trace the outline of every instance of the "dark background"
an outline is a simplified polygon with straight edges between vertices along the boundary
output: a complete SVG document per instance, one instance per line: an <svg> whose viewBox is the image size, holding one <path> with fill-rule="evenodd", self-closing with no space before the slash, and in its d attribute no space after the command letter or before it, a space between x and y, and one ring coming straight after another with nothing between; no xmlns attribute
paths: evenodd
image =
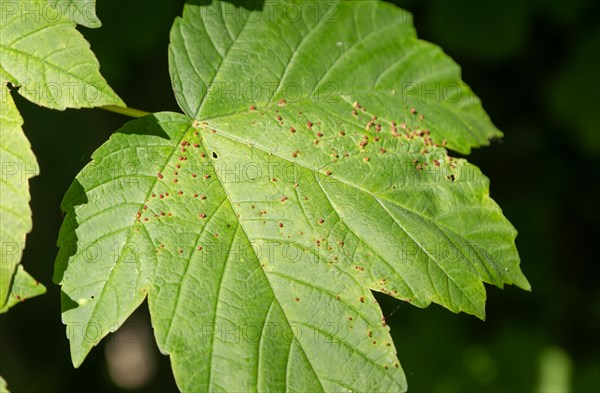
<svg viewBox="0 0 600 393"><path fill-rule="evenodd" d="M598 223L600 136L600 30L598 1L509 1L423 1L395 0L397 4L413 12L419 37L439 45L463 67L463 78L473 89L496 125L506 134L504 139L475 152L468 158L491 179L491 194L520 233L517 239L523 270L533 286L531 294L509 286L503 290L488 286L487 319L484 323L471 316L453 314L435 305L423 310L379 296L412 392L600 391L600 372L598 344L600 305L596 248ZM93 350L79 370L72 369L65 331L60 319L59 288L51 282L56 239L62 219L59 204L76 173L89 161L90 154L129 118L98 109L60 112L41 109L15 96L25 121L25 130L41 167L41 174L31 181L34 228L28 239L23 263L29 272L48 287L48 293L16 307L0 318L0 370L13 392L121 391L109 377L103 343ZM80 27L100 61L102 73L121 98L133 107L149 111L178 110L170 85L167 60L168 33L174 17L181 14L182 1L98 1L97 10L104 27L94 30ZM159 365L155 374L139 391L176 391L167 357L160 356L151 338L141 335L145 345L151 345ZM148 313L144 304L136 322L142 324Z"/></svg>

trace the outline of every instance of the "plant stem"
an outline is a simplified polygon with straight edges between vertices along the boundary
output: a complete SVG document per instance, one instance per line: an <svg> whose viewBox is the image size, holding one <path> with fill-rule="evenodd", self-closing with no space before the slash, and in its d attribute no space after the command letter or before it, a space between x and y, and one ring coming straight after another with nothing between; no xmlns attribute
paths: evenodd
<svg viewBox="0 0 600 393"><path fill-rule="evenodd" d="M124 115L135 118L139 118L150 114L151 113L145 111L132 108L126 108L113 105L106 105L108 106L103 106L99 108L112 112Z"/></svg>

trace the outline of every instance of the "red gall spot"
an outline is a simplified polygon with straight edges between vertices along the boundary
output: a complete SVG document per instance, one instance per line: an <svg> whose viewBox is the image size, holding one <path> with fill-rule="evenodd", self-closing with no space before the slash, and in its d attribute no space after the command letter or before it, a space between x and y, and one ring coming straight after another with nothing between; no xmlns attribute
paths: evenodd
<svg viewBox="0 0 600 393"><path fill-rule="evenodd" d="M368 157L364 157L364 159L362 159L366 162L369 162L370 160L370 158Z"/></svg>
<svg viewBox="0 0 600 393"><path fill-rule="evenodd" d="M198 136L199 134L198 130L197 132L196 130L194 133L194 136ZM198 126L197 121L194 122L194 127L197 127Z"/></svg>
<svg viewBox="0 0 600 393"><path fill-rule="evenodd" d="M415 108L411 108L410 111L410 113L414 115L414 114L418 113L417 112Z"/></svg>
<svg viewBox="0 0 600 393"><path fill-rule="evenodd" d="M372 119L373 121L377 120L377 116L373 116Z"/></svg>
<svg viewBox="0 0 600 393"><path fill-rule="evenodd" d="M319 224L323 224L324 223L324 219L322 218L321 218L318 220Z"/></svg>
<svg viewBox="0 0 600 393"><path fill-rule="evenodd" d="M275 113L279 113L279 110L275 110Z"/></svg>
<svg viewBox="0 0 600 393"><path fill-rule="evenodd" d="M146 217L145 216L144 221L148 221L148 218Z"/></svg>
<svg viewBox="0 0 600 393"><path fill-rule="evenodd" d="M159 246L161 249L165 247L164 244L162 244Z"/></svg>
<svg viewBox="0 0 600 393"><path fill-rule="evenodd" d="M290 127L290 133L294 134L296 131L294 127Z"/></svg>
<svg viewBox="0 0 600 393"><path fill-rule="evenodd" d="M183 195L183 191L180 190L178 193L178 195Z"/></svg>
<svg viewBox="0 0 600 393"><path fill-rule="evenodd" d="M267 211L263 210L264 211L260 211L259 214L262 215L266 215L267 213Z"/></svg>
<svg viewBox="0 0 600 393"><path fill-rule="evenodd" d="M200 199L202 200L206 200L206 196L205 195L201 195Z"/></svg>
<svg viewBox="0 0 600 393"><path fill-rule="evenodd" d="M143 208L144 210L148 210L148 206L146 205L144 205Z"/></svg>
<svg viewBox="0 0 600 393"><path fill-rule="evenodd" d="M177 183L178 181L178 179L176 178L172 180L174 181L172 182Z"/></svg>
<svg viewBox="0 0 600 393"><path fill-rule="evenodd" d="M382 154L385 154L386 153L386 149L382 148L379 149Z"/></svg>
<svg viewBox="0 0 600 393"><path fill-rule="evenodd" d="M196 178L198 176L194 173L190 176L192 176L192 178Z"/></svg>
<svg viewBox="0 0 600 393"><path fill-rule="evenodd" d="M203 159L206 155L204 154L206 153L201 152L200 155Z"/></svg>
<svg viewBox="0 0 600 393"><path fill-rule="evenodd" d="M422 120L426 117L425 116L421 114L420 116L419 114L419 119Z"/></svg>
<svg viewBox="0 0 600 393"><path fill-rule="evenodd" d="M164 198L164 195L163 194L159 194L159 198L162 199Z"/></svg>
<svg viewBox="0 0 600 393"><path fill-rule="evenodd" d="M177 176L179 174L177 173L179 172L175 171L173 172L174 176Z"/></svg>
<svg viewBox="0 0 600 393"><path fill-rule="evenodd" d="M180 164L176 164L176 168L179 169L181 168L181 165Z"/></svg>
<svg viewBox="0 0 600 393"><path fill-rule="evenodd" d="M286 100L284 98L282 98L278 101L278 105L281 106L287 105L285 104L287 103Z"/></svg>
<svg viewBox="0 0 600 393"><path fill-rule="evenodd" d="M156 214L154 214L154 217L157 218L159 216Z"/></svg>
<svg viewBox="0 0 600 393"><path fill-rule="evenodd" d="M362 111L365 112L366 112L366 107L362 107Z"/></svg>
<svg viewBox="0 0 600 393"><path fill-rule="evenodd" d="M336 298L334 299L339 300L341 299L339 295L337 296L336 297Z"/></svg>
<svg viewBox="0 0 600 393"><path fill-rule="evenodd" d="M362 141L359 143L359 147L363 148L367 146L369 142L367 141Z"/></svg>
<svg viewBox="0 0 600 393"><path fill-rule="evenodd" d="M180 150L184 153L187 151L185 150L187 149L183 148Z"/></svg>
<svg viewBox="0 0 600 393"><path fill-rule="evenodd" d="M169 212L168 215L170 218L172 215L172 213Z"/></svg>
<svg viewBox="0 0 600 393"><path fill-rule="evenodd" d="M344 131L340 131L339 134L341 136L345 136L346 135Z"/></svg>
<svg viewBox="0 0 600 393"><path fill-rule="evenodd" d="M374 345L376 345L377 341L376 343L376 340L373 340L372 343Z"/></svg>
<svg viewBox="0 0 600 393"><path fill-rule="evenodd" d="M371 330L368 330L368 337L372 337L373 334Z"/></svg>
<svg viewBox="0 0 600 393"><path fill-rule="evenodd" d="M165 216L165 212L161 212L160 215L161 216Z"/></svg>
<svg viewBox="0 0 600 393"><path fill-rule="evenodd" d="M193 146L196 148L199 148L199 144L197 143L196 142Z"/></svg>
<svg viewBox="0 0 600 393"><path fill-rule="evenodd" d="M293 187L294 185L294 188L298 188L299 184L298 183L294 183Z"/></svg>
<svg viewBox="0 0 600 393"><path fill-rule="evenodd" d="M299 303L300 299L299 297L295 297L294 299L297 303L298 301Z"/></svg>
<svg viewBox="0 0 600 393"><path fill-rule="evenodd" d="M287 199L287 196L283 196L281 199L281 201L282 203L286 201L287 201L288 197Z"/></svg>
<svg viewBox="0 0 600 393"><path fill-rule="evenodd" d="M327 176L329 176L333 173L331 171L327 170L326 173Z"/></svg>
<svg viewBox="0 0 600 393"><path fill-rule="evenodd" d="M354 320L353 319L353 317L349 316L348 319L350 321Z"/></svg>
<svg viewBox="0 0 600 393"><path fill-rule="evenodd" d="M184 252L182 251L184 250L180 249L178 251L180 254Z"/></svg>
<svg viewBox="0 0 600 393"><path fill-rule="evenodd" d="M324 135L320 132L318 132L317 135L319 138L323 136Z"/></svg>
<svg viewBox="0 0 600 393"><path fill-rule="evenodd" d="M318 145L319 144L319 140L317 139L316 138L313 142L314 145Z"/></svg>
<svg viewBox="0 0 600 393"><path fill-rule="evenodd" d="M357 111L356 110L352 110L352 114L353 116L357 116Z"/></svg>
<svg viewBox="0 0 600 393"><path fill-rule="evenodd" d="M282 117L278 115L276 118L278 121L282 121Z"/></svg>
<svg viewBox="0 0 600 393"><path fill-rule="evenodd" d="M197 192L196 194L195 192L193 195L194 198L197 198L198 196Z"/></svg>
<svg viewBox="0 0 600 393"><path fill-rule="evenodd" d="M251 110L249 111L255 111L256 110L256 106L255 105L251 105L249 109Z"/></svg>
<svg viewBox="0 0 600 393"><path fill-rule="evenodd" d="M300 153L301 152L297 150L293 152L292 155L293 158L297 158L297 157Z"/></svg>
<svg viewBox="0 0 600 393"><path fill-rule="evenodd" d="M318 247L320 247L321 243L320 240L316 240L315 243L317 246Z"/></svg>
<svg viewBox="0 0 600 393"><path fill-rule="evenodd" d="M217 234L216 232L214 235L215 238L218 238L219 236L218 232Z"/></svg>
<svg viewBox="0 0 600 393"><path fill-rule="evenodd" d="M159 179L163 179L164 175L163 177L162 173L158 173L157 175Z"/></svg>
<svg viewBox="0 0 600 393"><path fill-rule="evenodd" d="M272 182L276 182L279 180L276 178L272 178Z"/></svg>
<svg viewBox="0 0 600 393"><path fill-rule="evenodd" d="M311 129L313 125L313 123L309 121L306 123L306 124L309 129Z"/></svg>
<svg viewBox="0 0 600 393"><path fill-rule="evenodd" d="M375 137L374 138L375 143L376 142L380 140L380 138L381 137L377 136Z"/></svg>
<svg viewBox="0 0 600 393"><path fill-rule="evenodd" d="M204 177L204 179L209 179L211 176L208 174L206 174L202 177Z"/></svg>
<svg viewBox="0 0 600 393"><path fill-rule="evenodd" d="M198 251L200 251L204 248L201 246L199 246L197 247Z"/></svg>
<svg viewBox="0 0 600 393"><path fill-rule="evenodd" d="M211 129L211 131L210 132L214 134L216 133L216 130L215 129Z"/></svg>
<svg viewBox="0 0 600 393"><path fill-rule="evenodd" d="M185 160L185 157L184 156L180 156L179 159L181 161Z"/></svg>
<svg viewBox="0 0 600 393"><path fill-rule="evenodd" d="M203 214L199 214L199 217L203 219L206 218L206 214L202 213Z"/></svg>
<svg viewBox="0 0 600 393"><path fill-rule="evenodd" d="M169 195L168 191L167 193L166 191L165 196L168 197Z"/></svg>
<svg viewBox="0 0 600 393"><path fill-rule="evenodd" d="M435 166L437 167L441 166L440 165L439 161L435 160L433 160Z"/></svg>
<svg viewBox="0 0 600 393"><path fill-rule="evenodd" d="M281 228L283 228L284 224L283 223L279 223L278 226Z"/></svg>
<svg viewBox="0 0 600 393"><path fill-rule="evenodd" d="M364 297L360 297L359 300L361 303L364 303L365 299L364 301Z"/></svg>
<svg viewBox="0 0 600 393"><path fill-rule="evenodd" d="M156 196L155 192L154 194L153 192L151 195L152 198L155 198Z"/></svg>

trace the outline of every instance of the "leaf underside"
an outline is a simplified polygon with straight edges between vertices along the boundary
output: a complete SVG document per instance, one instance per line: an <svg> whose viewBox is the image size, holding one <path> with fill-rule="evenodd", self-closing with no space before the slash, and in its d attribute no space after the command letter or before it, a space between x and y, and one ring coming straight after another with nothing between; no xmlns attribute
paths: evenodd
<svg viewBox="0 0 600 393"><path fill-rule="evenodd" d="M460 79L459 68L435 46L416 39L409 13L380 2L279 2L262 13L216 1L207 6L186 5L171 32L170 67L175 94L185 114L159 113L128 123L97 151L66 194L61 208L67 213L60 233L55 275L63 290L63 322L67 325L73 363L78 367L92 347L127 318L147 296L158 348L170 355L176 380L182 391L405 391L406 383L390 333L371 291L382 292L424 308L432 302L484 318L485 284L513 284L528 289L514 244L516 232L490 197L488 181L475 166L449 156L446 147L464 153L501 135L489 120L476 97ZM431 86L459 89L454 97L422 93ZM292 20L281 9L297 8L299 19ZM242 92L249 86L270 86L247 95Z"/></svg>

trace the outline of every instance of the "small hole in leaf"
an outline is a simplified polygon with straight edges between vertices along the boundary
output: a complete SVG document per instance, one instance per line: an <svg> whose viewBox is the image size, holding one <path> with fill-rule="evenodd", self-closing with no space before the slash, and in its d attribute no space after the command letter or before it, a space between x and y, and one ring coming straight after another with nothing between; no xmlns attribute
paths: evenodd
<svg viewBox="0 0 600 393"><path fill-rule="evenodd" d="M217 152L212 152L212 157L215 159L219 158L217 157L219 156L215 153Z"/></svg>

